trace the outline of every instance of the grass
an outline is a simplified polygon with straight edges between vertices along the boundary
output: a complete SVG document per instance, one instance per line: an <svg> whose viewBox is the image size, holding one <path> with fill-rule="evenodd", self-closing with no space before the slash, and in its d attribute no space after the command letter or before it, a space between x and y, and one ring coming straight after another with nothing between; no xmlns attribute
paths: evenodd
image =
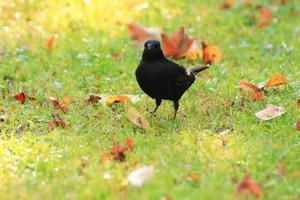
<svg viewBox="0 0 300 200"><path fill-rule="evenodd" d="M259 102L247 101L241 110L240 104L241 98L238 88L238 81L245 78L255 83L265 82L276 71L285 74L290 82L299 81L300 43L299 19L300 8L296 1L290 1L284 6L268 1L259 2L272 10L273 18L271 25L263 29L257 29L252 17L258 10L239 3L229 10L219 9L220 0L147 1L148 9L138 10L139 0L117 1L99 1L63 0L39 1L3 0L0 4L0 90L0 106L10 115L5 122L0 122L1 138L0 143L0 199L223 199L237 199L236 186L247 172L260 184L263 192L261 199L296 199L300 192L300 178L299 133L295 132L295 123L300 117L295 103L300 96L298 84L290 84L270 91L264 100ZM183 24L190 35L216 45L222 50L222 62L200 76L183 98L177 120L172 122L173 107L169 102L163 103L155 118L151 118L147 110L154 108L154 101L145 96L134 106L150 120L150 128L146 131L136 129L126 118L124 112L130 105L120 103L108 107L100 104L86 106L83 101L89 93L142 94L135 80L134 71L141 57L141 49L129 40L126 24L133 21L148 26L160 27L170 34ZM59 111L44 101L52 95L61 99L67 95L73 99L66 114L59 113L68 126L64 129L58 128L50 132L47 127L52 114ZM125 143L127 137L134 138L134 151L126 154L127 162L112 161L102 164L101 157L110 150L113 142ZM126 184L128 173L143 165L155 165L156 175L140 190ZM259 121L253 114L269 103L284 107L287 112L280 117L266 122ZM21 90L36 97L36 101L20 104L12 97ZM44 48L45 42L53 32L59 34L55 46L49 54ZM190 62L179 60L184 66L200 65L201 61ZM278 173L278 165L282 161L285 166L285 174ZM196 174L201 177L199 183L190 180L190 174ZM15 131L21 123L27 125L22 133ZM223 136L216 134L228 128L233 131ZM120 59L115 59L110 55L115 52L120 53ZM108 172L112 177L106 181L103 177ZM272 43L273 49L264 48Z"/></svg>

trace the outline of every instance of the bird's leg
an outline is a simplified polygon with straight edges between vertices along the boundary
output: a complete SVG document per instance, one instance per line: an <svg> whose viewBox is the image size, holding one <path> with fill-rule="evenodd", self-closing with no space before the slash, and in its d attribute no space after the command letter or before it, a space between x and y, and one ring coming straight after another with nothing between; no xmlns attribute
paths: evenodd
<svg viewBox="0 0 300 200"><path fill-rule="evenodd" d="M174 100L174 111L175 109L174 116L174 121L176 119L176 115L179 107L179 101L178 100Z"/></svg>
<svg viewBox="0 0 300 200"><path fill-rule="evenodd" d="M153 117L154 114L157 110L161 104L162 100L160 99L156 99L156 106L152 113L151 113Z"/></svg>

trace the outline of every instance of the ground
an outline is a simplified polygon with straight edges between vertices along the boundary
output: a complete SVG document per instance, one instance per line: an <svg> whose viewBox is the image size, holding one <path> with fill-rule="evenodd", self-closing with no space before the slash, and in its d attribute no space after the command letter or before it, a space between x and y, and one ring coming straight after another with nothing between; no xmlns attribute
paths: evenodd
<svg viewBox="0 0 300 200"><path fill-rule="evenodd" d="M108 1L80 0L22 1L1 0L0 5L0 78L0 108L8 114L8 119L0 123L1 136L0 145L0 199L234 199L238 198L236 188L245 175L249 173L254 180L258 182L262 190L261 199L297 199L300 192L300 172L299 133L295 132L296 121L300 118L296 103L299 95L300 32L299 28L300 6L296 0L280 5L279 1L256 1L272 11L272 20L269 26L259 29L253 16L259 11L253 6L246 6L240 1L229 9L219 8L222 1L212 0L142 1L136 0L121 1L115 0ZM164 102L154 118L147 112L155 107L154 101L143 94L136 83L134 72L141 57L142 49L129 38L126 25L131 22L137 22L147 27L160 27L169 35L183 25L188 34L200 40L205 40L219 47L222 52L222 61L198 76L197 80L181 100L181 106L176 120L172 121L173 109L171 102ZM269 91L262 101L247 100L241 105L242 98L238 86L239 80L245 79L257 84L269 79L273 73L281 73L287 76L289 84ZM142 100L135 104L120 103L107 106L101 104L85 105L84 101L90 93L128 94L143 95ZM126 183L128 174L135 169L147 165L155 165L155 175L140 189ZM113 161L103 162L103 156L110 150L113 143L125 144L128 137L134 140L133 151L126 152L126 162ZM287 112L280 117L264 122L257 119L254 114L269 103L283 107ZM138 129L126 118L124 111L132 105L150 121L150 127L146 131ZM61 99L69 95L72 101L68 106L65 114L48 103L47 98L52 96ZM58 113L66 124L66 128L57 127L50 132L48 126L52 113ZM21 90L37 99L22 104L13 98ZM54 32L58 36L52 49L48 51L44 47L47 40ZM200 65L202 60L194 61L176 60L184 66ZM16 131L19 124L26 124L23 131ZM219 135L225 129L230 129L229 134ZM255 198L250 195L241 198ZM109 174L111 179L104 179Z"/></svg>

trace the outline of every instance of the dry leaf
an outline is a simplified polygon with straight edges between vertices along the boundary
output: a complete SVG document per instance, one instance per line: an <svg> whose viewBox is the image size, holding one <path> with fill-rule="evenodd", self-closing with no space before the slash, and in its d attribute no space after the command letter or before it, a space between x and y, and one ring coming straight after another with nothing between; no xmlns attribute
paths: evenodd
<svg viewBox="0 0 300 200"><path fill-rule="evenodd" d="M138 42L139 44L144 45L145 41L150 40L161 40L161 36L162 32L161 29L157 28L145 28L141 26L138 24L134 23L130 23L129 25L128 23L128 28L129 34L132 40L134 40Z"/></svg>
<svg viewBox="0 0 300 200"><path fill-rule="evenodd" d="M26 96L24 92L21 91L16 95L13 97L22 104L24 104L26 99Z"/></svg>
<svg viewBox="0 0 300 200"><path fill-rule="evenodd" d="M239 81L240 85L240 92L243 96L248 97L255 101L258 101L263 100L264 97L262 93L262 90L253 84L244 79Z"/></svg>
<svg viewBox="0 0 300 200"><path fill-rule="evenodd" d="M129 97L120 95L115 95L117 96L111 96L107 99L106 103L108 104L117 103L123 102L124 103L131 103L131 101Z"/></svg>
<svg viewBox="0 0 300 200"><path fill-rule="evenodd" d="M129 184L133 185L133 186L141 188L145 183L146 182L152 178L155 172L154 167L153 165L149 165L151 166L147 166L139 168L135 170L129 174L128 179Z"/></svg>
<svg viewBox="0 0 300 200"><path fill-rule="evenodd" d="M268 104L264 109L256 113L255 114L258 119L259 117L259 119L264 121L272 119L276 117L278 117L285 113L285 112L284 108L275 106L271 104Z"/></svg>
<svg viewBox="0 0 300 200"><path fill-rule="evenodd" d="M71 97L69 96L65 96L62 101L64 103L62 104L68 105L72 102L71 99Z"/></svg>
<svg viewBox="0 0 300 200"><path fill-rule="evenodd" d="M268 80L264 86L264 88L268 88L275 87L285 84L287 84L287 80L285 76L279 73L272 75L271 79L269 81Z"/></svg>
<svg viewBox="0 0 300 200"><path fill-rule="evenodd" d="M0 117L0 122L4 122L8 119L8 115L7 112L3 111L5 110L0 109L0 114L1 112Z"/></svg>
<svg viewBox="0 0 300 200"><path fill-rule="evenodd" d="M22 123L17 127L16 131L19 133L22 133L24 130L26 126L24 123Z"/></svg>
<svg viewBox="0 0 300 200"><path fill-rule="evenodd" d="M192 44L188 50L187 52L186 52L179 56L182 57L187 60L192 61L194 61L198 59L202 59L203 57L203 52L202 48L200 48L196 40L194 40Z"/></svg>
<svg viewBox="0 0 300 200"><path fill-rule="evenodd" d="M102 99L99 95L95 94L91 94L88 99L87 99L84 101L86 105L97 103Z"/></svg>
<svg viewBox="0 0 300 200"><path fill-rule="evenodd" d="M299 119L296 123L296 131L300 131L300 121Z"/></svg>
<svg viewBox="0 0 300 200"><path fill-rule="evenodd" d="M99 102L103 104L104 105L108 105L114 103L121 103L119 102L128 103L135 103L139 101L140 101L141 97L137 95L133 95L123 94L119 95L101 94L97 94L93 95L93 97L95 100L95 102ZM87 100L84 102L88 103L89 101ZM100 98L99 100L97 99Z"/></svg>
<svg viewBox="0 0 300 200"><path fill-rule="evenodd" d="M149 124L149 123L144 116L141 115L135 108L131 107L126 111L126 113L125 114L128 119L138 127L138 128L146 130L144 129L148 128Z"/></svg>
<svg viewBox="0 0 300 200"><path fill-rule="evenodd" d="M297 103L297 107L300 108L300 99L298 99Z"/></svg>
<svg viewBox="0 0 300 200"><path fill-rule="evenodd" d="M200 44L202 44L203 59L203 63L207 65L207 64L211 65L209 64L219 63L221 59L221 52L219 48L215 46L211 45L210 45L206 42L204 41Z"/></svg>
<svg viewBox="0 0 300 200"><path fill-rule="evenodd" d="M116 160L120 160L118 161L122 162L126 160L125 152L129 150L133 150L133 139L131 138L127 138L127 143L125 147L124 147L118 143L113 144L112 147L110 154L111 154L113 159Z"/></svg>
<svg viewBox="0 0 300 200"><path fill-rule="evenodd" d="M264 28L268 26L271 22L272 18L272 15L269 9L262 7L261 9L260 7L260 12L255 15L255 18L261 22L257 24L257 28Z"/></svg>
<svg viewBox="0 0 300 200"><path fill-rule="evenodd" d="M180 27L178 31L172 34L174 35L170 36L165 35L167 34L162 34L163 51L165 56L170 56L175 58L179 58L180 57L189 50L194 41L194 39L185 34L184 27Z"/></svg>
<svg viewBox="0 0 300 200"><path fill-rule="evenodd" d="M242 181L243 182L240 182L237 188L237 193L238 195L251 194L258 198L261 196L261 189L258 183L252 179L251 178L249 174L245 175Z"/></svg>
<svg viewBox="0 0 300 200"><path fill-rule="evenodd" d="M49 99L49 102L59 110L63 111L65 113L67 112L67 108L65 104L59 102L56 98L52 97L47 98Z"/></svg>
<svg viewBox="0 0 300 200"><path fill-rule="evenodd" d="M230 8L235 4L235 0L227 0L220 5L221 7L221 8L225 9L229 9Z"/></svg>
<svg viewBox="0 0 300 200"><path fill-rule="evenodd" d="M58 114L52 114L53 119L52 120L48 122L49 129L52 130L59 126L63 127L64 129L66 125L65 123L60 117Z"/></svg>
<svg viewBox="0 0 300 200"><path fill-rule="evenodd" d="M55 42L56 36L55 32L54 34L51 35L48 39L45 44L45 49L49 51L52 50L53 47Z"/></svg>

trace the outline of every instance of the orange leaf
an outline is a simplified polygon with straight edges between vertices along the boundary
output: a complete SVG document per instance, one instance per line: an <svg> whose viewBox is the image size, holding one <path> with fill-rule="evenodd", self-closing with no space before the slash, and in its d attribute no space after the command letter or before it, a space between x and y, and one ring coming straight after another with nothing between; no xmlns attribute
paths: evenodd
<svg viewBox="0 0 300 200"><path fill-rule="evenodd" d="M131 101L129 97L125 96L118 95L116 96L110 96L107 100L106 102L109 104L116 103L124 102L125 103L130 103Z"/></svg>
<svg viewBox="0 0 300 200"><path fill-rule="evenodd" d="M241 94L250 98L255 101L258 101L263 100L264 97L261 91L261 89L256 86L252 84L246 80L242 79L244 80L240 80L240 92Z"/></svg>
<svg viewBox="0 0 300 200"><path fill-rule="evenodd" d="M25 93L21 91L21 92L14 96L14 98L20 102L22 104L24 104L26 99L26 97Z"/></svg>
<svg viewBox="0 0 300 200"><path fill-rule="evenodd" d="M111 159L111 155L107 153L108 154L104 154L101 159L102 163L106 163L107 162Z"/></svg>
<svg viewBox="0 0 300 200"><path fill-rule="evenodd" d="M131 39L136 41L143 45L145 41L153 39L157 40L161 40L161 35L162 31L160 29L156 28L145 28L141 26L138 24L134 23L130 23L129 25L128 23L128 31L131 38Z"/></svg>
<svg viewBox="0 0 300 200"><path fill-rule="evenodd" d="M300 131L300 120L298 120L296 124L296 131Z"/></svg>
<svg viewBox="0 0 300 200"><path fill-rule="evenodd" d="M240 182L237 188L237 193L238 195L247 194L251 194L255 196L257 198L259 198L261 194L261 189L258 183L252 179L251 178L249 174L248 174L246 175L245 175L242 181L243 182Z"/></svg>
<svg viewBox="0 0 300 200"><path fill-rule="evenodd" d="M49 51L52 50L53 47L55 42L56 36L55 32L54 34L51 35L48 39L45 44L45 49Z"/></svg>
<svg viewBox="0 0 300 200"><path fill-rule="evenodd" d="M256 20L257 18L260 22L261 23L257 24L257 28L264 28L268 26L271 22L272 18L272 15L269 9L265 8L261 8L260 12L256 14Z"/></svg>
<svg viewBox="0 0 300 200"><path fill-rule="evenodd" d="M63 104L67 105L71 103L71 97L69 96L65 96L63 99Z"/></svg>
<svg viewBox="0 0 300 200"><path fill-rule="evenodd" d="M268 81L267 82L264 87L267 88L269 88L279 86L287 83L287 80L285 76L279 73L272 75L271 79Z"/></svg>
<svg viewBox="0 0 300 200"><path fill-rule="evenodd" d="M127 143L126 147L124 147L118 143L113 144L112 147L110 154L111 154L114 160L120 160L118 161L122 162L126 160L125 152L129 150L132 150L133 148L133 139L131 138L127 138Z"/></svg>
<svg viewBox="0 0 300 200"><path fill-rule="evenodd" d="M203 58L203 63L207 65L208 64L219 63L221 59L221 52L219 48L215 46L211 45L208 45L208 43L204 41L200 44L202 44Z"/></svg>
<svg viewBox="0 0 300 200"><path fill-rule="evenodd" d="M125 148L126 152L128 150L133 150L133 139L131 138L127 138L127 146Z"/></svg>
<svg viewBox="0 0 300 200"><path fill-rule="evenodd" d="M178 58L183 54L188 51L188 50L193 43L194 41L194 39L185 34L184 27L180 27L178 31L172 34L174 35L170 36L165 35L167 34L162 34L163 51L165 55L166 56L170 56L176 58Z"/></svg>

